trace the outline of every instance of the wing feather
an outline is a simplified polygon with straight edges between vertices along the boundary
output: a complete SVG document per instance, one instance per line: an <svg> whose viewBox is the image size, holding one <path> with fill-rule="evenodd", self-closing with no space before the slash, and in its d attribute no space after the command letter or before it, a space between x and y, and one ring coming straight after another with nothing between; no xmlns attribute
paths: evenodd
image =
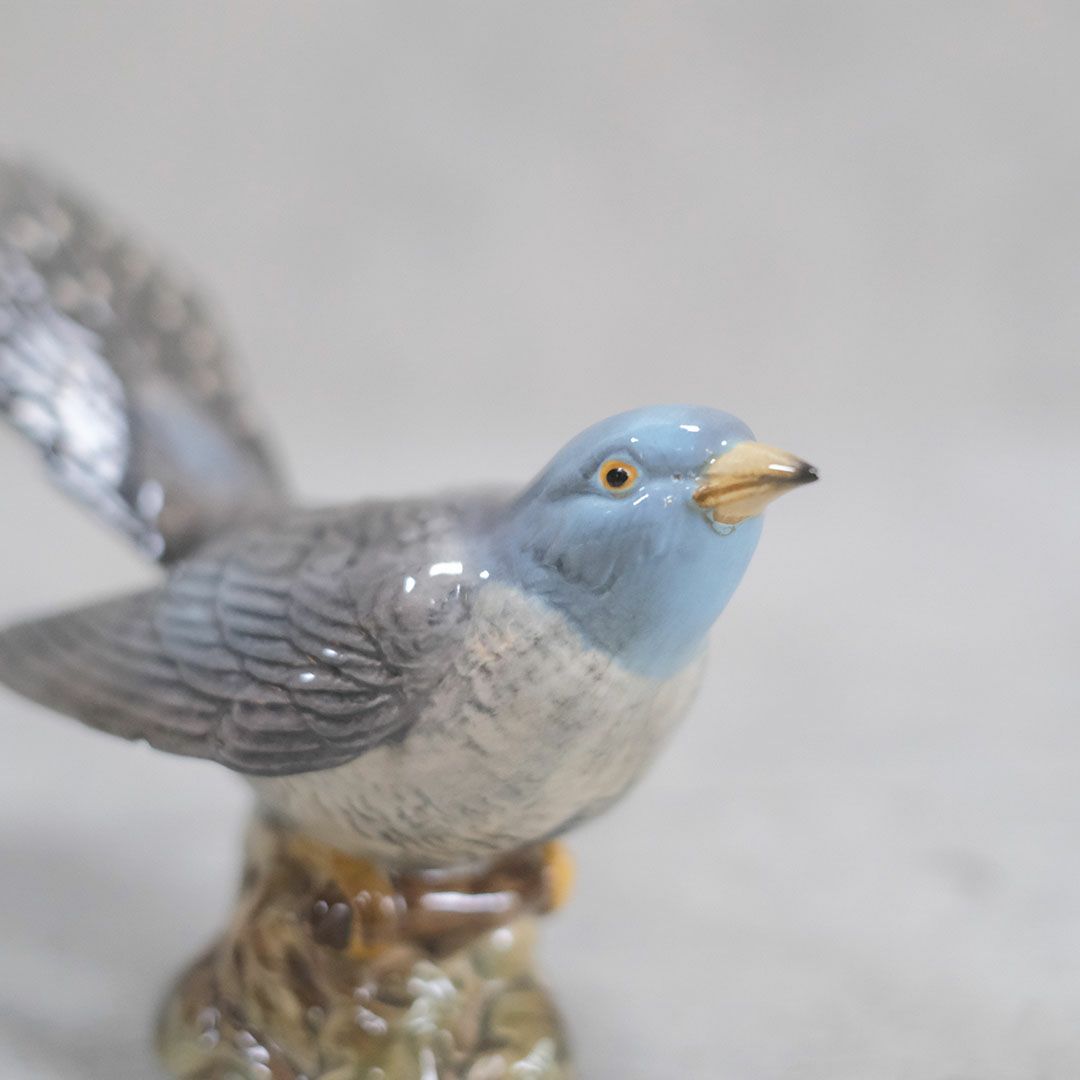
<svg viewBox="0 0 1080 1080"><path fill-rule="evenodd" d="M300 525L249 528L216 542L197 557L178 566L160 588L0 632L0 679L25 695L104 730L182 754L214 759L238 771L261 775L279 775L333 767L405 734L428 692L451 666L469 614L469 593L458 584L429 578L403 611L401 580L408 567L397 545L382 545L380 529L328 527L318 516L301 517ZM401 507L376 508L368 513L402 515ZM436 515L431 530L448 528ZM418 504L416 516L432 515Z"/></svg>

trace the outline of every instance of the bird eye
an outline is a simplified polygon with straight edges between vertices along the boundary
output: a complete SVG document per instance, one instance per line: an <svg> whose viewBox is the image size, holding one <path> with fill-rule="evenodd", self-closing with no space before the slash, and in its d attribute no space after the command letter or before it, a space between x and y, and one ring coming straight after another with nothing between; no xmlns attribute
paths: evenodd
<svg viewBox="0 0 1080 1080"><path fill-rule="evenodd" d="M625 492L634 486L638 477L638 470L633 464L617 459L611 459L602 464L599 471L599 478L602 485L606 490L613 492Z"/></svg>

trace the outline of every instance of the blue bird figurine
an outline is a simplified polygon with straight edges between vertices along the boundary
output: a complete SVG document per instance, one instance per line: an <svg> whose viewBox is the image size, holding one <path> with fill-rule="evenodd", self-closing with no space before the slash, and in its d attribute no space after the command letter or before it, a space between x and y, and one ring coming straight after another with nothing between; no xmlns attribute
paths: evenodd
<svg viewBox="0 0 1080 1080"><path fill-rule="evenodd" d="M202 307L92 214L34 172L8 166L0 176L0 401L12 421L40 444L57 476L169 565L165 582L148 591L7 629L0 637L0 680L26 696L94 727L171 752L212 759L250 777L264 806L330 843L393 864L440 866L480 860L560 834L611 804L640 775L689 705L700 678L707 634L741 580L761 533L761 512L771 499L817 477L813 467L756 441L747 425L723 412L693 405L643 408L606 419L570 441L522 492L373 501L325 510L294 509L228 387L222 346Z"/></svg>
<svg viewBox="0 0 1080 1080"><path fill-rule="evenodd" d="M249 778L264 816L340 851L395 871L481 866L557 836L609 807L642 775L690 704L701 678L708 632L734 592L758 543L765 505L817 476L803 460L759 442L740 419L711 408L681 404L644 408L612 416L573 438L522 491L396 499L314 510L293 505L233 386L225 345L203 303L94 211L33 168L0 164L0 408L40 449L60 482L167 567L162 583L149 590L9 628L0 634L0 680L26 697L102 730L164 750L218 762Z"/></svg>

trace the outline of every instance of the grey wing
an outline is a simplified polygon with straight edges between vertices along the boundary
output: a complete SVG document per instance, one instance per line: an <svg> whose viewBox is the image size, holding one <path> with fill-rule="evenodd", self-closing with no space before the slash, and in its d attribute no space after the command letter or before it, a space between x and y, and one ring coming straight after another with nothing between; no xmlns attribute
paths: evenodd
<svg viewBox="0 0 1080 1080"><path fill-rule="evenodd" d="M211 311L199 296L97 212L38 170L0 161L0 412L40 448L59 483L156 558L173 559L225 526L282 501L281 483L261 438L248 419L233 380L231 355Z"/></svg>
<svg viewBox="0 0 1080 1080"><path fill-rule="evenodd" d="M22 694L98 728L172 752L212 759L241 772L270 776L317 770L340 764L407 732L425 695L445 671L467 614L467 599L458 588L421 599L419 621L400 609L401 576L389 571L382 553L359 547L352 536L321 529L313 536L301 531L247 533L177 567L164 588L13 628L0 634L0 679Z"/></svg>

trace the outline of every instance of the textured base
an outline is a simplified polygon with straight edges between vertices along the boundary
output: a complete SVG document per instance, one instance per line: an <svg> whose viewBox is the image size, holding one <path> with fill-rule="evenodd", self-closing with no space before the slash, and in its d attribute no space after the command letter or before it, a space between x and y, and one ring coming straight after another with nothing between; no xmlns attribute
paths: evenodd
<svg viewBox="0 0 1080 1080"><path fill-rule="evenodd" d="M231 927L214 947L185 973L164 1008L159 1033L159 1052L174 1077L193 1080L570 1080L566 1043L555 1008L533 971L534 916L558 904L565 893L569 875L566 857L555 844L524 852L476 874L432 873L393 876L280 827L256 821L249 836L243 884Z"/></svg>

